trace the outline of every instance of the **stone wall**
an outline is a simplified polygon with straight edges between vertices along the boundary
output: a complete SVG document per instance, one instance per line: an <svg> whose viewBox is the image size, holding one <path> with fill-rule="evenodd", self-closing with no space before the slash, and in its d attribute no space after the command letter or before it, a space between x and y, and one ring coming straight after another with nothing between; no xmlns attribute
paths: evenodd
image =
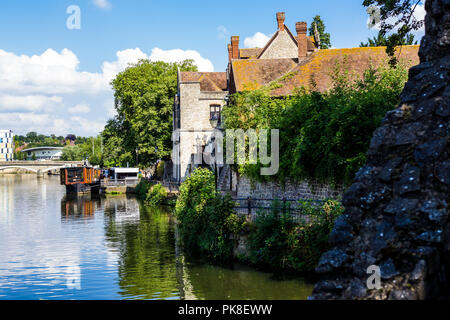
<svg viewBox="0 0 450 320"><path fill-rule="evenodd" d="M271 59L292 58L298 58L298 49L297 45L287 31L279 31L278 35L271 44L262 55L260 59Z"/></svg>
<svg viewBox="0 0 450 320"><path fill-rule="evenodd" d="M244 176L239 176L236 190L237 194L237 198L244 199L250 197L254 199L280 199L297 200L302 199L321 200L331 198L337 198L342 195L342 186L340 186L333 188L329 185L309 182L307 181L295 183L288 182L284 185L274 182L253 182L248 178Z"/></svg>
<svg viewBox="0 0 450 320"><path fill-rule="evenodd" d="M449 296L450 272L450 225L448 217L450 198L450 0L426 0L426 36L422 39L420 51L421 64L410 69L409 80L402 94L402 102L396 110L387 113L380 128L375 131L368 154L367 163L357 174L354 183L345 194L343 200L346 211L337 221L330 236L330 242L333 248L322 256L316 271L324 275L324 279L315 285L312 299L432 299ZM380 288L372 288L372 281L377 274L380 270Z"/></svg>

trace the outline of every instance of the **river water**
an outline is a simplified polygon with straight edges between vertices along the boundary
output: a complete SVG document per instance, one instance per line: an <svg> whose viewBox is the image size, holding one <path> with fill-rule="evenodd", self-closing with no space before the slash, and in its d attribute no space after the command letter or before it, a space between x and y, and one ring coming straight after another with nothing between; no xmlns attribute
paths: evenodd
<svg viewBox="0 0 450 320"><path fill-rule="evenodd" d="M224 299L293 300L305 299L311 294L313 284L300 278L276 278L273 274L260 272L244 266L225 268L187 261L176 243L176 227L170 214L159 209L149 209L142 206L135 198L127 196L66 198L64 187L59 185L59 177L38 178L34 175L0 175L0 299L30 300L73 299L85 300L138 299L194 299L220 300Z"/></svg>

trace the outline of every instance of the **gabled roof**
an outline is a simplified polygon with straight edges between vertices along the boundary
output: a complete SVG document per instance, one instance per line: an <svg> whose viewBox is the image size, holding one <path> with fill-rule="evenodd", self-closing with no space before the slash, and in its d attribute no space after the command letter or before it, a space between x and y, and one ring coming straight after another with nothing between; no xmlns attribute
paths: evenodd
<svg viewBox="0 0 450 320"><path fill-rule="evenodd" d="M180 72L180 77L179 82L199 82L201 91L209 92L218 91L227 91L227 77L225 72Z"/></svg>
<svg viewBox="0 0 450 320"><path fill-rule="evenodd" d="M280 32L279 29L271 38L265 46L261 51L257 57L259 60L261 57L267 50L273 42L278 36ZM307 37L307 50L310 51L314 51L316 48L314 37ZM284 27L289 36L292 40L294 44L298 47L298 43L297 39L292 33L289 28L285 25Z"/></svg>

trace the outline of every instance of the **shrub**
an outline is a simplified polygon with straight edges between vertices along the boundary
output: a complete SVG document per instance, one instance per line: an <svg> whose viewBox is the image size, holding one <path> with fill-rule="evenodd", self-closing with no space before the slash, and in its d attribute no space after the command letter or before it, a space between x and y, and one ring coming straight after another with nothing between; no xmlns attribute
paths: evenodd
<svg viewBox="0 0 450 320"><path fill-rule="evenodd" d="M147 194L152 186L152 184L146 180L145 179L141 179L137 186L136 185L135 191L137 198L143 201L145 201L147 196Z"/></svg>
<svg viewBox="0 0 450 320"><path fill-rule="evenodd" d="M157 184L152 187L147 193L145 203L151 206L155 206L163 204L165 200L166 200L168 195L167 191L161 184Z"/></svg>
<svg viewBox="0 0 450 320"><path fill-rule="evenodd" d="M310 272L314 270L322 254L329 249L328 238L336 219L343 211L343 207L338 202L331 200L327 200L322 206L318 206L311 202L303 202L302 204L304 219L298 224L294 223L288 209L284 210L283 205L279 202L274 202L270 211L259 212L254 224L251 229L249 237L250 261L253 263L276 269L287 269L304 272Z"/></svg>
<svg viewBox="0 0 450 320"><path fill-rule="evenodd" d="M209 170L200 168L195 170L193 174L183 182L180 188L180 194L176 204L175 211L179 223L178 227L183 245L187 252L193 254L200 254L215 262L223 262L231 260L233 251L233 242L231 235L240 231L244 224L244 220L237 217L234 213L234 208L235 204L229 196L223 197L215 192L214 174Z"/></svg>

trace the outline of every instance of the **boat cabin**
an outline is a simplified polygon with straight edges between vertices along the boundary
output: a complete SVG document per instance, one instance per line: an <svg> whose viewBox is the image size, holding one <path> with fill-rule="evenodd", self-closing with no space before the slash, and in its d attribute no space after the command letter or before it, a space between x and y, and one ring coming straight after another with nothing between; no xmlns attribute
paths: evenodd
<svg viewBox="0 0 450 320"><path fill-rule="evenodd" d="M109 169L109 178L116 181L119 180L138 180L139 178L139 172L140 172L139 168L116 168L118 167Z"/></svg>
<svg viewBox="0 0 450 320"><path fill-rule="evenodd" d="M91 167L71 167L69 168L62 168L60 172L61 184L64 185L87 184L91 184L100 181L101 170L95 169Z"/></svg>

